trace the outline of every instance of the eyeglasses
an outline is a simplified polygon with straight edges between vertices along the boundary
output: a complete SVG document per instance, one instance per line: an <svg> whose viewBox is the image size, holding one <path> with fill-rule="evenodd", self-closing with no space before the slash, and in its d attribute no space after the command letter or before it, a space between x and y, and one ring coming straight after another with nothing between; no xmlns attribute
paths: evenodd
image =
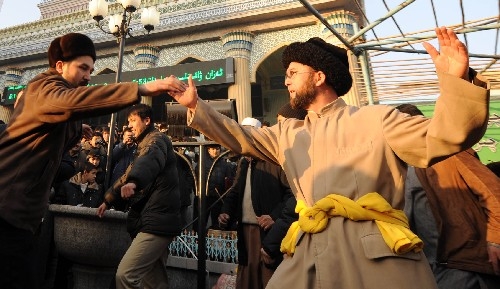
<svg viewBox="0 0 500 289"><path fill-rule="evenodd" d="M305 71L301 72L295 71L291 71L285 74L285 79L293 79L297 74L310 73L314 73L318 71L314 70L311 70L313 71Z"/></svg>

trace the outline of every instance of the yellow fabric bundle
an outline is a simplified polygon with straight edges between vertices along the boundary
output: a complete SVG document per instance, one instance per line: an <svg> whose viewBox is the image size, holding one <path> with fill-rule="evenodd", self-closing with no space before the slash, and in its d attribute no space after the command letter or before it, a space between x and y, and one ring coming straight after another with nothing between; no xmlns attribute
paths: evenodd
<svg viewBox="0 0 500 289"><path fill-rule="evenodd" d="M384 240L391 250L396 254L403 254L413 250L417 252L423 249L423 241L409 229L408 220L403 211L394 209L391 206L380 194L374 192L365 195L355 201L343 196L335 194L331 194L318 201L312 207L308 207L304 201L298 199L295 211L299 214L299 220L292 224L281 244L281 251L289 255L293 255L300 230L307 233L317 233L323 231L326 227L330 218L339 216L350 219L354 221L365 221L374 220L382 234Z"/></svg>

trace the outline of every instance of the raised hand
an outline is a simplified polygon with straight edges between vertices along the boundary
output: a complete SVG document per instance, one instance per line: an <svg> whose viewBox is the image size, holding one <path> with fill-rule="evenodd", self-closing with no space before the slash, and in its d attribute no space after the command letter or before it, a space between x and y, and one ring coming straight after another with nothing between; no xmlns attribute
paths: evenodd
<svg viewBox="0 0 500 289"><path fill-rule="evenodd" d="M436 72L444 72L464 79L469 80L468 74L469 62L467 47L461 42L453 31L445 27L441 27L435 29L435 30L439 44L440 51L437 51L434 46L426 42L422 44L431 57L436 68Z"/></svg>
<svg viewBox="0 0 500 289"><path fill-rule="evenodd" d="M196 87L191 75L189 75L188 82L188 87L184 90L186 91L178 92L169 92L169 96L170 95L180 104L190 109L195 109L197 104L198 96Z"/></svg>
<svg viewBox="0 0 500 289"><path fill-rule="evenodd" d="M158 95L165 92L169 93L173 92L178 93L185 92L187 85L176 77L172 75L164 79L160 79L140 85L139 88L139 92L141 95L152 96Z"/></svg>

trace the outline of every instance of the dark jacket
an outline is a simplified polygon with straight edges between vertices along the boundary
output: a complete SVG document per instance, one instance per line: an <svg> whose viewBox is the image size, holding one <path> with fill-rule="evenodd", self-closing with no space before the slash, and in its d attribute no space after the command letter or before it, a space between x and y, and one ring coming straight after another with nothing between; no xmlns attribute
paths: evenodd
<svg viewBox="0 0 500 289"><path fill-rule="evenodd" d="M50 195L49 199L50 203L55 204L66 204L66 198L65 194L61 192L64 182L67 181L81 171L79 168L80 167L78 163L79 155L82 155L83 159L85 159L84 153L80 151L78 156L72 157L69 152L65 152L62 159L55 177L52 184L53 191ZM80 164L83 166L83 163Z"/></svg>
<svg viewBox="0 0 500 289"><path fill-rule="evenodd" d="M137 156L132 164L121 178L117 180L107 192L104 199L111 204L121 196L121 187L127 183L135 183L137 187L135 195L129 200L130 209L128 213L127 229L133 239L140 232L151 233L149 234L174 236L180 234L181 229L180 208L180 200L178 182L178 176L175 153L170 139L164 134L150 126L137 138L138 145L137 150Z"/></svg>
<svg viewBox="0 0 500 289"><path fill-rule="evenodd" d="M254 211L257 216L268 215L275 221L279 218L287 200L294 197L290 188L285 174L281 167L272 163L260 160L252 160L251 187L251 195ZM228 192L221 212L229 215L233 221L238 221L237 233L241 237L243 233L242 220L242 207L248 169L250 162L243 156L238 164L235 182ZM238 262L242 265L247 265L248 259L246 245L243 238L238 238L237 244L238 250ZM261 229L261 241L266 238L267 232Z"/></svg>
<svg viewBox="0 0 500 289"><path fill-rule="evenodd" d="M112 160L113 162L112 167L112 171L110 183L112 184L122 176L125 172L127 168L132 162L135 156L137 145L135 144L128 146L122 142L120 142L113 148L112 155Z"/></svg>
<svg viewBox="0 0 500 289"><path fill-rule="evenodd" d="M83 193L81 189L82 179L81 172L68 180L63 182L60 190L60 194L62 194L62 204L71 205L75 206L80 205L84 207L97 208L102 204L103 200L103 193L101 187L95 182L87 186Z"/></svg>
<svg viewBox="0 0 500 289"><path fill-rule="evenodd" d="M73 155L71 155L68 150L64 155L62 161L66 163L66 165L70 165L68 164L71 163L75 170L74 174L67 178L68 179L73 176L77 173L83 171L84 166L87 161L87 157L85 153L83 151L79 151L79 152ZM62 169L61 167L60 170Z"/></svg>
<svg viewBox="0 0 500 289"><path fill-rule="evenodd" d="M229 187L232 183L235 176L234 168L231 164L225 157L213 159L209 155L207 151L204 160L204 169L206 180L208 177L208 196L213 197L219 197L224 194ZM214 165L216 159L217 161Z"/></svg>
<svg viewBox="0 0 500 289"><path fill-rule="evenodd" d="M105 86L74 87L58 74L55 69L51 69L40 74L28 83L24 93L14 111L7 127L0 135L0 217L16 227L35 232L41 221L47 208L51 184L56 174L64 152L70 149L81 137L81 119L101 115L110 114L139 101L138 83L109 84Z"/></svg>
<svg viewBox="0 0 500 289"><path fill-rule="evenodd" d="M177 166L179 177L179 187L181 208L190 206L192 202L191 197L194 192L195 188L195 181L194 172L190 164L191 163L189 159L176 153L177 161Z"/></svg>
<svg viewBox="0 0 500 289"><path fill-rule="evenodd" d="M439 237L437 248L437 262L451 268L482 273L494 274L493 268L488 261L487 241L500 244L500 179L495 175L473 155L472 149L457 154L426 169L414 168L419 180L426 193L433 214L435 218Z"/></svg>
<svg viewBox="0 0 500 289"><path fill-rule="evenodd" d="M291 224L298 220L298 213L295 212L295 209L297 202L295 197L290 197L287 201L285 205L279 218L275 222L262 241L262 247L269 256L275 260L274 265L273 263L275 269L283 259L283 254L280 250L282 240L286 235Z"/></svg>

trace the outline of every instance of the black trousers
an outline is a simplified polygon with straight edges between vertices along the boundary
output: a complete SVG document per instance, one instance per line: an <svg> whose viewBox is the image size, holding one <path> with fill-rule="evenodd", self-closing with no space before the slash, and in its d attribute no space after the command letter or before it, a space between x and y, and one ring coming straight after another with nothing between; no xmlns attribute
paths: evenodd
<svg viewBox="0 0 500 289"><path fill-rule="evenodd" d="M38 275L35 269L36 250L36 237L32 232L14 227L4 220L0 218L0 286L4 289L14 289L39 288L38 279Z"/></svg>

